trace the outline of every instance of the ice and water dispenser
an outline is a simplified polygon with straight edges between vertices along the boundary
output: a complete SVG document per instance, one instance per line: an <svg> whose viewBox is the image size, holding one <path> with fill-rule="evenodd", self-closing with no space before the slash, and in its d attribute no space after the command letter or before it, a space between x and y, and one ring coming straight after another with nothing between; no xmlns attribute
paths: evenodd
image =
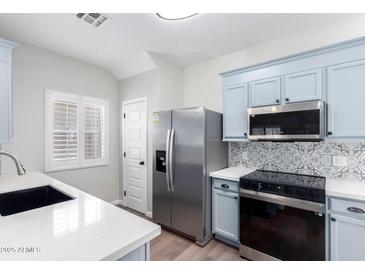
<svg viewBox="0 0 365 274"><path fill-rule="evenodd" d="M158 150L156 152L156 171L157 171L161 172L166 173L166 151L162 151Z"/></svg>

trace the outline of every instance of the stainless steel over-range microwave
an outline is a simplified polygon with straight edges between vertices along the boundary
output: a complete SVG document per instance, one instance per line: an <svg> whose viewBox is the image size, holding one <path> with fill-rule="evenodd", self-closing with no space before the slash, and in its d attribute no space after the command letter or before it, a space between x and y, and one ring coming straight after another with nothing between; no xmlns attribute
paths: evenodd
<svg viewBox="0 0 365 274"><path fill-rule="evenodd" d="M247 110L248 128L249 128L248 139L253 140L275 140L280 141L293 140L316 140L318 141L323 139L325 135L325 119L324 104L321 100L298 103L294 103L283 105L277 105L262 107L251 108Z"/></svg>

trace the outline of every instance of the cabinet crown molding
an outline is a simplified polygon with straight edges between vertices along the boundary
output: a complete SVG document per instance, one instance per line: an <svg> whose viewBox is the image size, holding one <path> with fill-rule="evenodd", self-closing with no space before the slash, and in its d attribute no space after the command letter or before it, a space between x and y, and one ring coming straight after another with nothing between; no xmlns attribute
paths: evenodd
<svg viewBox="0 0 365 274"><path fill-rule="evenodd" d="M0 47L6 47L12 49L13 49L18 46L18 44L14 42L0 38Z"/></svg>

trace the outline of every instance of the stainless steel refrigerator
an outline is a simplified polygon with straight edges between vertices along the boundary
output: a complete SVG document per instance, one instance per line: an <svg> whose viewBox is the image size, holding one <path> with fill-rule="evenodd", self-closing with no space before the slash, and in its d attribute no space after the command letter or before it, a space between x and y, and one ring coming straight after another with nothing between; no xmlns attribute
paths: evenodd
<svg viewBox="0 0 365 274"><path fill-rule="evenodd" d="M153 219L162 225L194 239L196 243L203 246L212 238L211 226L211 185L209 172L228 167L228 144L222 142L222 114L208 110L203 107L196 107L166 111L155 112L153 118Z"/></svg>

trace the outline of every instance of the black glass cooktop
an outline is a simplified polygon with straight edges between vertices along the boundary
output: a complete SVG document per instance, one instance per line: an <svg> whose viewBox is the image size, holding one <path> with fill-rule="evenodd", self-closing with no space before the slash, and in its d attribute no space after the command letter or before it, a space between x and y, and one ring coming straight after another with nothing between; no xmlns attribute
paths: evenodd
<svg viewBox="0 0 365 274"><path fill-rule="evenodd" d="M240 179L240 188L268 193L311 201L323 203L325 202L325 177L278 172L261 170L257 170L253 172L243 176Z"/></svg>

